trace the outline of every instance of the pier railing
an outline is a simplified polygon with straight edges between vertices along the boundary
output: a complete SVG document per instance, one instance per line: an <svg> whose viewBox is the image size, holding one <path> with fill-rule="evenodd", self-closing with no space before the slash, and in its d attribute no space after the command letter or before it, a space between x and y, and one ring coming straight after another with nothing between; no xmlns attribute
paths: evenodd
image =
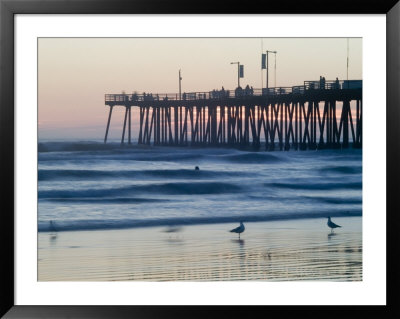
<svg viewBox="0 0 400 319"><path fill-rule="evenodd" d="M362 88L362 80L333 80L327 81L323 80L321 81L304 81L304 84L299 86L285 87L277 87L258 89L248 88L238 88L234 90L216 90L205 92L184 92L180 95L177 93L144 93L140 94L135 92L130 94L125 93L117 94L105 94L105 102L113 102L156 101L197 100L218 100L230 98L242 98L256 96L269 96L291 94L304 94L307 92L314 90L341 90Z"/></svg>

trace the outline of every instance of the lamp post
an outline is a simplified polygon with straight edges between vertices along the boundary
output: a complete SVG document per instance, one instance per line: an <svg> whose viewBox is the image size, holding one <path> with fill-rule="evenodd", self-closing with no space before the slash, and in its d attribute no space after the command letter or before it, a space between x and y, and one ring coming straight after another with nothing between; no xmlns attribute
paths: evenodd
<svg viewBox="0 0 400 319"><path fill-rule="evenodd" d="M238 66L238 87L240 87L240 62L232 62L229 64L237 64Z"/></svg>
<svg viewBox="0 0 400 319"><path fill-rule="evenodd" d="M181 74L181 69L179 69L179 98L181 101L181 83L182 79Z"/></svg>
<svg viewBox="0 0 400 319"><path fill-rule="evenodd" d="M268 81L269 71L268 58L268 54L270 53L274 53L276 56L277 51L271 51L267 50L266 53L266 70L267 68L266 77L266 82L267 94L268 92L269 85Z"/></svg>
<svg viewBox="0 0 400 319"><path fill-rule="evenodd" d="M349 67L349 38L347 38L347 78L346 76L347 82L347 88L349 88L349 83L348 78L349 80L348 76L349 72L348 73Z"/></svg>

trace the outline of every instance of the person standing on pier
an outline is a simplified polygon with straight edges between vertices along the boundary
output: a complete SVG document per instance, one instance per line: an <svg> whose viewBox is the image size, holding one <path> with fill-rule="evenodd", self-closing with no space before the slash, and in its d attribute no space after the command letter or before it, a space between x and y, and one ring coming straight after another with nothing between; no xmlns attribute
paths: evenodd
<svg viewBox="0 0 400 319"><path fill-rule="evenodd" d="M320 89L325 89L325 77L320 76Z"/></svg>
<svg viewBox="0 0 400 319"><path fill-rule="evenodd" d="M340 87L338 77L336 77L336 81L335 82L336 86L335 89L340 89Z"/></svg>
<svg viewBox="0 0 400 319"><path fill-rule="evenodd" d="M246 97L248 95L250 95L250 88L248 84L245 88L245 93Z"/></svg>
<svg viewBox="0 0 400 319"><path fill-rule="evenodd" d="M235 91L235 97L239 97L243 95L242 92L243 94L243 90L240 86L236 88Z"/></svg>

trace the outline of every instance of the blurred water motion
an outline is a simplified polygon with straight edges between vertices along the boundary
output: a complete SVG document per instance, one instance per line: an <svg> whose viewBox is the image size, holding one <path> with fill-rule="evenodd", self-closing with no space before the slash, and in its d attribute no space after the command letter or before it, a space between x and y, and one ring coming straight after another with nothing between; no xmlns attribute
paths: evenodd
<svg viewBox="0 0 400 319"><path fill-rule="evenodd" d="M169 226L163 230L163 232L168 233L172 233L181 232L183 229L183 227L179 226Z"/></svg>

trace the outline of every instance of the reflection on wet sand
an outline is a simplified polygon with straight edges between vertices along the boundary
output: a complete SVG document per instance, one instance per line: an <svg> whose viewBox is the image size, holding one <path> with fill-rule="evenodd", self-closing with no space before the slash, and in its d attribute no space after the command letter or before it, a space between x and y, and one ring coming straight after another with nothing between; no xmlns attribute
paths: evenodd
<svg viewBox="0 0 400 319"><path fill-rule="evenodd" d="M332 239L330 238L337 235L337 233L336 233L330 233L327 235L328 239Z"/></svg>
<svg viewBox="0 0 400 319"><path fill-rule="evenodd" d="M246 223L246 230L241 239L232 239L226 232L227 224L191 226L172 232L166 232L161 228L150 228L100 231L64 232L60 233L56 240L48 241L49 233L39 233L38 268L40 281L66 280L75 281L125 281L129 280L150 281L212 281L261 280L278 281L301 280L362 281L362 247L361 218L346 218L342 223L344 227L337 233L327 235L325 225L320 228L319 221L295 221L295 225L284 228L292 222Z"/></svg>
<svg viewBox="0 0 400 319"><path fill-rule="evenodd" d="M241 239L232 239L231 241L234 243L236 243L242 246L245 244L245 240Z"/></svg>

